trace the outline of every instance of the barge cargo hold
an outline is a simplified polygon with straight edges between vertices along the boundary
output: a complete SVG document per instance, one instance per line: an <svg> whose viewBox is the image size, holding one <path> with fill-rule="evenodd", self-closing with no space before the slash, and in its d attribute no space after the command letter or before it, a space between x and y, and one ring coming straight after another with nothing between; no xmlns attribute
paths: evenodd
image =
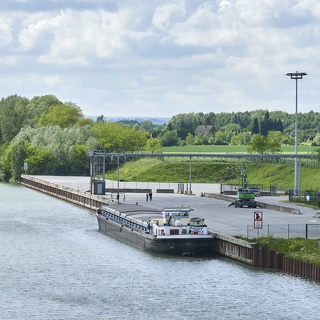
<svg viewBox="0 0 320 320"><path fill-rule="evenodd" d="M166 207L161 210L152 209L137 205L117 204L112 205L104 205L97 210L96 214L99 227L99 231L109 236L132 246L138 249L157 253L184 256L205 256L213 253L213 236L208 230L207 226L202 218L196 217L190 218L189 213L193 210L189 207Z"/></svg>

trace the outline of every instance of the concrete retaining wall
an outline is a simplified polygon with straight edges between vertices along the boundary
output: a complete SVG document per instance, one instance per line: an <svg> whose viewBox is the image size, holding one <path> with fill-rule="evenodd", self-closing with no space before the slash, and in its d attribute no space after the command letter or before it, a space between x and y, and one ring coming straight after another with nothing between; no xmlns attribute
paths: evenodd
<svg viewBox="0 0 320 320"><path fill-rule="evenodd" d="M174 193L174 189L156 189L156 193Z"/></svg>
<svg viewBox="0 0 320 320"><path fill-rule="evenodd" d="M301 213L299 209L291 208L289 207L266 203L259 201L258 202L256 197L256 202L263 208L277 211L284 212L288 213L301 215ZM203 193L203 194L205 197L214 198L226 201L232 202L236 199L235 197L222 194L207 193Z"/></svg>
<svg viewBox="0 0 320 320"><path fill-rule="evenodd" d="M103 196L92 195L88 192L82 192L74 190L74 189L55 184L32 177L26 176L21 176L21 184L25 186L59 198L87 208L95 210L101 207L101 205L109 203Z"/></svg>
<svg viewBox="0 0 320 320"><path fill-rule="evenodd" d="M120 188L119 190L117 188L106 188L106 192L116 193L120 192L118 193L148 193L152 192L152 189L146 188L139 189L135 188Z"/></svg>
<svg viewBox="0 0 320 320"><path fill-rule="evenodd" d="M217 233L213 233L215 238L214 239L214 251L228 257L244 262L248 264L253 265L253 258L254 260L253 254L252 245L246 241L239 239L223 234Z"/></svg>

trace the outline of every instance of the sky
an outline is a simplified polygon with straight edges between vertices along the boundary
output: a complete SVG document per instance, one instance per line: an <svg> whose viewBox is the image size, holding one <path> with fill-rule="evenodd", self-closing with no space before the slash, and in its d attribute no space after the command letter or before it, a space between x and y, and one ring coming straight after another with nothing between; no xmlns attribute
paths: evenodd
<svg viewBox="0 0 320 320"><path fill-rule="evenodd" d="M320 0L215 0L211 1L193 0L0 0L0 99L15 94L31 99L35 96L54 94L61 102L72 102L78 105L85 115L103 115L107 117L171 117L180 113L238 112L265 109L272 111L278 110L295 113L296 81L285 75L291 72L304 72L309 75L298 81L298 112L319 111L320 47Z"/></svg>

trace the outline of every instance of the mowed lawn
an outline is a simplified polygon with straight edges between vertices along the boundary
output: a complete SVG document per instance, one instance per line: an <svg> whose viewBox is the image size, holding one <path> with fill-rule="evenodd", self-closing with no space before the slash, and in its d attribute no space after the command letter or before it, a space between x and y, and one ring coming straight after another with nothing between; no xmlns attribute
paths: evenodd
<svg viewBox="0 0 320 320"><path fill-rule="evenodd" d="M238 145L234 146L228 145L197 145L195 146L183 146L163 147L162 150L165 153L247 153L247 147L243 145ZM302 146L298 146L298 153L314 153L320 147L315 147L304 145L300 145ZM294 145L285 145L281 147L281 153L294 153Z"/></svg>

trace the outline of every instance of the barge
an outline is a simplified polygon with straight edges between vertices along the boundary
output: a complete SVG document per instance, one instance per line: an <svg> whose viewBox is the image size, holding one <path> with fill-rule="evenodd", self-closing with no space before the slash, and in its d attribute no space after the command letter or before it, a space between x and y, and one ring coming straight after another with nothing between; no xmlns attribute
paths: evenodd
<svg viewBox="0 0 320 320"><path fill-rule="evenodd" d="M206 256L213 253L213 236L208 230L207 226L202 218L196 217L190 218L190 212L194 210L189 207L165 207L161 210L152 209L137 205L122 204L104 205L99 208L96 213L100 232L134 247L138 249L156 253L184 256Z"/></svg>

